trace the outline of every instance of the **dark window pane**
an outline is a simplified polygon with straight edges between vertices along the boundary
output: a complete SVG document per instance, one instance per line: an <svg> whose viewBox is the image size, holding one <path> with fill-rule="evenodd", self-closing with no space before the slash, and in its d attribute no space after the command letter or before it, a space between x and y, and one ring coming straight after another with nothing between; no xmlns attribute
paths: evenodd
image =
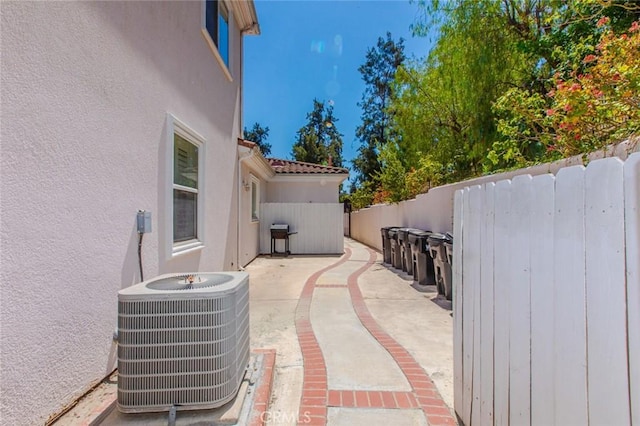
<svg viewBox="0 0 640 426"><path fill-rule="evenodd" d="M196 189L198 188L198 147L176 134L174 137L174 183L180 185Z"/></svg>
<svg viewBox="0 0 640 426"><path fill-rule="evenodd" d="M211 38L216 45L218 45L218 0L207 0L206 2L205 21L205 25L208 33Z"/></svg>
<svg viewBox="0 0 640 426"><path fill-rule="evenodd" d="M178 242L185 241L197 238L197 194L185 191L174 189L173 224L173 236L174 242Z"/></svg>

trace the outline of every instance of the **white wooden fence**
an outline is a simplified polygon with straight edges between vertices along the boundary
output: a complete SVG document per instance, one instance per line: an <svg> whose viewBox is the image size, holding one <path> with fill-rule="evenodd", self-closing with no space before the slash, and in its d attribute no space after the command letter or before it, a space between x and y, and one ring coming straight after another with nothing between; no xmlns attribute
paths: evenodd
<svg viewBox="0 0 640 426"><path fill-rule="evenodd" d="M344 252L343 229L343 204L335 203L260 203L260 253L265 254L270 253L271 247L270 226L274 223L284 223L289 224L291 232L297 232L290 237L290 250L292 254L339 254ZM284 240L276 240L276 249L280 252L284 251Z"/></svg>
<svg viewBox="0 0 640 426"><path fill-rule="evenodd" d="M479 185L513 178L519 175L532 175L555 174L563 168L584 163L583 157L580 155L551 163L541 164L523 169L514 170L498 174L484 176L461 182L441 186L430 189L427 193L418 195L415 199L387 205L376 205L352 212L350 235L355 239L377 249L382 251L380 229L386 226L398 226L411 227L443 233L452 231L453 223L453 198L456 191L469 186ZM587 155L590 162L605 156L626 159L632 153L640 151L640 137L619 144L604 151L597 151Z"/></svg>
<svg viewBox="0 0 640 426"><path fill-rule="evenodd" d="M556 175L518 176L508 180L469 187L456 192L454 212L454 367L455 410L465 425L640 425L640 152L623 162L616 158L593 161L586 168L579 166L562 169Z"/></svg>

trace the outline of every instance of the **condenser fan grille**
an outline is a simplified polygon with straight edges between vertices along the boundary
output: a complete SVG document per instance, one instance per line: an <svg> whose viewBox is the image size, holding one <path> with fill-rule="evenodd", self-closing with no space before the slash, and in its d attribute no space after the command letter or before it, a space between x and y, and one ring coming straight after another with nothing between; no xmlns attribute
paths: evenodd
<svg viewBox="0 0 640 426"><path fill-rule="evenodd" d="M232 281L233 277L227 274L182 274L155 280L147 284L147 287L154 290L170 290L174 291L185 290L195 290L213 287Z"/></svg>
<svg viewBox="0 0 640 426"><path fill-rule="evenodd" d="M163 411L177 404L179 409L212 408L222 405L232 399L240 385L249 359L249 295L247 274L237 285L220 293L210 290L198 293L197 288L190 294L176 289L176 295L189 294L190 298L171 300L171 290L161 297L126 297L122 293L119 298L118 335L118 408L124 412ZM153 288L151 283L144 284L148 288ZM168 282L169 277L157 281Z"/></svg>

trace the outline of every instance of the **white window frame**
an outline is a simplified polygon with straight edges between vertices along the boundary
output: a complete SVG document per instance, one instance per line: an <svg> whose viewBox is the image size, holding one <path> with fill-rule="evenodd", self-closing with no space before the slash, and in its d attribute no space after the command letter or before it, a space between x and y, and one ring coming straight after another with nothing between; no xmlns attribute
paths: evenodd
<svg viewBox="0 0 640 426"><path fill-rule="evenodd" d="M206 139L172 114L167 113L167 134L165 158L166 158L165 204L166 220L165 233L167 258L170 259L176 256L203 249L205 245L205 191L205 173ZM174 215L174 189L186 189L182 186L174 183L174 138L176 134L198 147L198 178L196 231L198 238L174 243L174 231L173 227Z"/></svg>
<svg viewBox="0 0 640 426"><path fill-rule="evenodd" d="M250 205L251 209L250 214L250 220L253 224L260 221L260 181L257 177L250 173L250 196L251 200ZM255 198L256 202L255 211L255 215L254 217L253 194L253 185L255 184L256 191Z"/></svg>
<svg viewBox="0 0 640 426"><path fill-rule="evenodd" d="M232 43L231 37L232 33L231 29L232 15L231 9L225 0L218 0L219 9L224 7L227 17L227 24L228 32L227 37L228 65L223 59L218 49L216 40L213 40L206 26L206 0L202 0L202 13L201 32L211 51L216 59L229 82L234 81L230 71L231 66L232 54L231 47ZM218 11L215 18L218 19L220 11ZM219 27L217 27L218 33L219 31Z"/></svg>

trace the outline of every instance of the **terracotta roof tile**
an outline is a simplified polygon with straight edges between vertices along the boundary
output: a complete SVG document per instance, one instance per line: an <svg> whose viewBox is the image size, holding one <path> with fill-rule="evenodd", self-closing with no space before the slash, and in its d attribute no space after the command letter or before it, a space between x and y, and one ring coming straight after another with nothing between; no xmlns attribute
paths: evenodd
<svg viewBox="0 0 640 426"><path fill-rule="evenodd" d="M348 174L348 170L346 168L321 165L317 164L287 160L272 158L266 158L267 161L277 174Z"/></svg>

